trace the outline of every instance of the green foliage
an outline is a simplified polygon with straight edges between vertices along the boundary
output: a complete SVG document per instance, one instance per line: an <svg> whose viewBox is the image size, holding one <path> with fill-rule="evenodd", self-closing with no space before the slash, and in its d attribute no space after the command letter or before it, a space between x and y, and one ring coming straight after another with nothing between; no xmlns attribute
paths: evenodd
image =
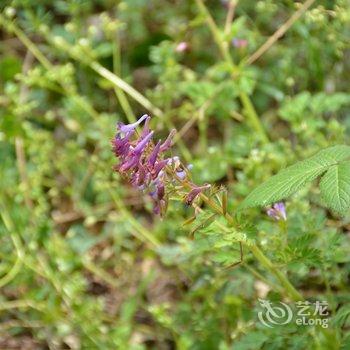
<svg viewBox="0 0 350 350"><path fill-rule="evenodd" d="M331 208L340 213L345 213L350 207L350 188L349 184L350 180L350 164L348 160L350 157L350 146L339 146L331 147L321 151L309 158L284 169L256 188L240 205L240 209L256 206L264 206L284 199L299 190L309 182L326 173L322 178L320 185L321 191L327 205Z"/></svg>
<svg viewBox="0 0 350 350"><path fill-rule="evenodd" d="M320 183L320 187L322 195L328 207L341 214L345 214L350 207L350 162L346 161L332 166L328 169L326 173L322 178Z"/></svg>
<svg viewBox="0 0 350 350"><path fill-rule="evenodd" d="M70 0L2 0L0 4L1 43L0 52L0 349L179 349L183 350L280 349L350 349L349 306L350 241L349 236L349 146L350 142L349 39L350 9L347 0L316 1L251 65L248 60L290 18L298 11L304 2L264 0L260 1ZM151 127L162 140L174 126L179 132L169 156L179 156L185 165L193 163L193 181L198 184L211 183L213 188L207 194L216 206L214 211L200 199L190 208L183 203L184 191L171 193L167 215L163 219L153 215L151 203L139 192L133 190L111 169L116 162L109 146L117 122L131 122L144 113L152 115ZM292 285L309 301L328 301L331 327L325 330L313 326L277 325L272 328L264 327L258 319L259 298L293 304L280 280L279 275L287 277ZM286 198L287 221L274 221L263 211L247 208L269 204ZM269 263L258 261L251 248L258 247ZM223 200L221 185L227 188L227 200ZM235 215L240 204L245 215ZM222 210L233 220L222 217ZM311 183L319 178L319 187Z"/></svg>

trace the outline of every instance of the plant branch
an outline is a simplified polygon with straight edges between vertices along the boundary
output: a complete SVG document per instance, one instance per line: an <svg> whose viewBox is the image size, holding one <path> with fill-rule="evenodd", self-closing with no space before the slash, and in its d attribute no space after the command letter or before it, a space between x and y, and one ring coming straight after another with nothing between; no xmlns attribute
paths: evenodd
<svg viewBox="0 0 350 350"><path fill-rule="evenodd" d="M141 105L148 110L154 115L158 117L163 117L163 112L159 108L154 106L148 99L118 76L102 66L101 64L96 61L89 62L90 69L91 68L100 75L109 81L115 86L126 92L129 95Z"/></svg>
<svg viewBox="0 0 350 350"><path fill-rule="evenodd" d="M266 42L261 46L248 58L247 63L248 65L253 63L257 60L280 38L284 35L287 31L303 14L316 0L307 0L285 23L278 28L274 34L270 36Z"/></svg>
<svg viewBox="0 0 350 350"><path fill-rule="evenodd" d="M237 5L238 1L239 0L231 0L228 5L228 9L226 18L225 22L224 33L226 37L229 34L230 28L231 25L235 14L235 9Z"/></svg>
<svg viewBox="0 0 350 350"><path fill-rule="evenodd" d="M196 4L203 15L204 15L209 28L213 36L215 42L223 58L227 63L230 67L232 72L232 77L239 73L239 69L235 64L229 52L228 48L223 39L223 36L203 2L203 0L196 0ZM252 128L256 131L260 138L263 143L268 143L269 139L267 135L251 101L249 97L246 92L240 92L239 98L243 106L245 113L246 117Z"/></svg>
<svg viewBox="0 0 350 350"><path fill-rule="evenodd" d="M283 287L287 295L291 300L295 301L299 301L304 300L303 296L298 292L290 282L286 276L273 264L257 245L247 245L248 248L263 267L267 269L270 273L274 275ZM213 210L219 214L225 217L229 224L236 227L236 223L233 217L229 213L224 213L221 207L211 199L204 194L200 194L201 199Z"/></svg>

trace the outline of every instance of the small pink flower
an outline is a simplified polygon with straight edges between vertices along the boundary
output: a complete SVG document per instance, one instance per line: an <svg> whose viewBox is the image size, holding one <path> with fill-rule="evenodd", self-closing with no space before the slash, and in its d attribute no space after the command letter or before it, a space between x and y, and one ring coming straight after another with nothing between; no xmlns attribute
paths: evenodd
<svg viewBox="0 0 350 350"><path fill-rule="evenodd" d="M236 48L243 48L247 47L248 43L249 42L245 39L235 38L232 40L232 45Z"/></svg>
<svg viewBox="0 0 350 350"><path fill-rule="evenodd" d="M185 52L188 48L189 47L187 43L185 42L181 42L176 46L175 51L178 52Z"/></svg>

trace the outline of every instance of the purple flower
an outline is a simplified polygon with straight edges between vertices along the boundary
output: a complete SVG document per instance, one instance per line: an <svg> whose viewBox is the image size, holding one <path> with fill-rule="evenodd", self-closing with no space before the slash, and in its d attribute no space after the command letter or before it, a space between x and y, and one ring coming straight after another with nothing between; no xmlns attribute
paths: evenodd
<svg viewBox="0 0 350 350"><path fill-rule="evenodd" d="M127 133L124 138L121 138L120 135L117 134L113 140L112 143L113 150L116 156L121 157L125 156L128 152L130 147L130 143L129 140L133 133L133 131L128 133Z"/></svg>
<svg viewBox="0 0 350 350"><path fill-rule="evenodd" d="M160 152L163 152L169 149L172 145L172 140L176 132L176 130L174 129L172 130L171 131L169 135L163 144L161 144L160 148Z"/></svg>
<svg viewBox="0 0 350 350"><path fill-rule="evenodd" d="M134 131L138 125L142 123L143 121L149 117L147 114L146 114L141 117L134 123L125 125L125 124L120 123L118 124L118 128L121 133L127 133L131 131Z"/></svg>
<svg viewBox="0 0 350 350"><path fill-rule="evenodd" d="M144 126L141 134L141 138L144 138L148 133L149 135L150 130L149 125L151 118L151 117L147 115L146 119L145 120Z"/></svg>
<svg viewBox="0 0 350 350"><path fill-rule="evenodd" d="M165 194L165 188L164 184L160 181L159 182L157 185L157 198L158 200L162 200L164 198Z"/></svg>
<svg viewBox="0 0 350 350"><path fill-rule="evenodd" d="M136 154L141 154L145 148L146 146L152 138L154 133L152 130L151 132L138 142L134 149L133 148L133 153Z"/></svg>
<svg viewBox="0 0 350 350"><path fill-rule="evenodd" d="M169 159L164 159L166 160L161 160L157 162L153 168L152 173L153 178L157 178L159 175L162 169L169 163Z"/></svg>
<svg viewBox="0 0 350 350"><path fill-rule="evenodd" d="M208 188L210 188L210 185L208 184L201 186L192 185L192 190L187 194L185 198L185 202L187 205L191 205L198 195Z"/></svg>
<svg viewBox="0 0 350 350"><path fill-rule="evenodd" d="M131 185L149 195L153 203L154 213L163 215L167 207L167 200L169 191L178 191L179 187L175 185L175 181L187 181L187 171L181 163L179 157L166 158L163 153L170 149L172 145L172 141L176 131L172 130L164 142L158 141L155 146L152 140L154 133L149 127L150 121L150 117L145 114L136 123L128 124L118 123L116 136L112 141L112 148L120 163L113 168L129 181ZM192 189L186 197L186 204L192 204L197 195L211 186L207 185L201 187L191 184ZM135 129L143 122L145 123L140 136Z"/></svg>
<svg viewBox="0 0 350 350"><path fill-rule="evenodd" d="M274 219L278 221L281 220L287 221L287 216L285 206L283 202L279 202L277 203L276 203L271 207L267 209L267 215Z"/></svg>
<svg viewBox="0 0 350 350"><path fill-rule="evenodd" d="M120 172L124 172L134 168L137 166L138 166L140 159L140 154L133 154L127 158L130 158L125 162L121 163L119 168Z"/></svg>
<svg viewBox="0 0 350 350"><path fill-rule="evenodd" d="M141 187L142 188L144 183L146 179L146 171L145 167L141 164L139 164L138 167L138 171L133 173L131 177L131 183L139 188Z"/></svg>
<svg viewBox="0 0 350 350"><path fill-rule="evenodd" d="M160 200L156 202L153 209L154 214L161 215L166 211L166 203L168 203L164 200Z"/></svg>
<svg viewBox="0 0 350 350"><path fill-rule="evenodd" d="M184 180L186 177L186 172L185 170L180 168L181 169L178 169L174 172L176 172L176 176L180 178L182 180Z"/></svg>
<svg viewBox="0 0 350 350"><path fill-rule="evenodd" d="M158 155L160 151L161 141L158 141L157 145L154 148L148 160L148 164L152 167L154 166L157 159Z"/></svg>

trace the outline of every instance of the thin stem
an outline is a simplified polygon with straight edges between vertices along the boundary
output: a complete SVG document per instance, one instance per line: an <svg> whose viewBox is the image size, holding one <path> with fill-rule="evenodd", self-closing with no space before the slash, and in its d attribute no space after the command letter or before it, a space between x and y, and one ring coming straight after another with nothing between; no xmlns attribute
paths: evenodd
<svg viewBox="0 0 350 350"><path fill-rule="evenodd" d="M260 249L257 245L253 245L249 247L251 251L257 260L271 273L276 277L284 288L287 293L293 301L300 301L304 300L303 296L298 292L290 282L286 276L276 267L274 265Z"/></svg>
<svg viewBox="0 0 350 350"><path fill-rule="evenodd" d="M268 285L275 290L277 290L281 291L281 287L280 286L275 284L266 278L259 272L252 267L247 264L248 263L243 263L243 266L250 272L258 279L265 283L267 285Z"/></svg>
<svg viewBox="0 0 350 350"><path fill-rule="evenodd" d="M248 64L252 64L262 56L279 38L283 36L286 32L300 17L315 1L316 0L307 0L285 23L278 28L274 34L270 36L266 42L260 47L248 58L247 63Z"/></svg>
<svg viewBox="0 0 350 350"><path fill-rule="evenodd" d="M238 1L239 0L231 0L228 5L228 9L226 18L225 22L224 33L226 38L229 34L231 25L232 24L235 13L235 9L237 5ZM228 45L228 43L226 40L226 45Z"/></svg>
<svg viewBox="0 0 350 350"><path fill-rule="evenodd" d="M45 57L39 49L28 37L15 23L7 20L0 14L0 25L2 25L9 31L14 33L17 37L27 48L33 55L42 65L46 70L50 71L54 69L54 65ZM74 89L69 85L63 82L56 78L58 84L61 86L65 94L70 97L83 109L96 120L98 120L99 114L94 109L82 96L78 95Z"/></svg>
<svg viewBox="0 0 350 350"><path fill-rule="evenodd" d="M0 279L0 288L4 287L4 286L12 281L17 275L21 271L25 254L24 248L21 241L20 237L15 232L15 228L8 211L5 206L1 205L0 208L0 216L5 226L8 231L16 252L17 257L16 261L14 265L8 273Z"/></svg>
<svg viewBox="0 0 350 350"><path fill-rule="evenodd" d="M282 234L282 235L283 244L286 248L288 244L288 233L287 222L284 220L280 220L279 223L280 230Z"/></svg>
<svg viewBox="0 0 350 350"><path fill-rule="evenodd" d="M243 255L244 257L243 249L243 245L241 241L239 241L240 258L240 260L236 262L229 265L230 266L225 267L226 269L230 269L239 265L243 263Z"/></svg>
<svg viewBox="0 0 350 350"><path fill-rule="evenodd" d="M303 296L298 292L290 282L286 276L276 267L274 265L268 258L260 249L257 245L251 245L247 245L247 246L256 258L261 264L264 267L272 274L276 277L285 290L287 295L294 301L299 301L304 300ZM219 205L203 194L200 194L201 199L210 207L216 212L224 216L230 225L236 226L234 218L228 213L224 214L221 207ZM244 240L242 243L244 244Z"/></svg>
<svg viewBox="0 0 350 350"><path fill-rule="evenodd" d="M27 208L32 211L33 207L33 202L30 196L30 188L31 188L27 173L26 158L24 147L24 142L22 137L17 136L15 139L15 146L17 165L18 170L21 182L24 186L23 197L24 195L24 201ZM34 58L33 54L29 51L27 51L24 60L22 68L22 74L26 75L29 69L31 65ZM20 86L19 104L24 105L27 99L28 91L27 86L22 82ZM17 261L15 265L17 267Z"/></svg>
<svg viewBox="0 0 350 350"><path fill-rule="evenodd" d="M31 300L12 300L10 301L2 301L0 307L0 311L15 309L20 308L31 308L35 309L39 311L44 311L46 306L42 303L38 303L34 302Z"/></svg>
<svg viewBox="0 0 350 350"><path fill-rule="evenodd" d="M114 202L118 209L127 221L129 223L130 223L133 228L132 234L137 238L144 242L147 242L151 244L154 248L158 248L160 247L160 243L157 238L153 236L151 232L147 230L144 226L137 221L124 206L123 201L119 198L117 196L114 189L110 188L109 187L109 191L112 198Z"/></svg>
<svg viewBox="0 0 350 350"><path fill-rule="evenodd" d="M199 121L198 125L199 131L199 137L200 145L202 152L207 152L207 134L208 124L208 120L206 117L205 110L201 109L200 109L199 113L200 115L198 121Z"/></svg>
<svg viewBox="0 0 350 350"><path fill-rule="evenodd" d="M115 86L126 92L129 95L141 105L148 110L154 115L158 117L162 117L163 113L160 109L152 104L148 99L118 76L102 66L101 64L96 61L93 61L88 64L90 68L109 81Z"/></svg>
<svg viewBox="0 0 350 350"><path fill-rule="evenodd" d="M249 120L249 121L251 125L258 133L260 137L262 142L267 143L269 142L269 140L257 114L253 105L248 95L247 94L242 92L239 96L242 104L243 105L245 114Z"/></svg>
<svg viewBox="0 0 350 350"><path fill-rule="evenodd" d="M223 90L224 86L225 85L222 85L217 88L216 89L210 98L203 103L198 110L198 114L197 112L181 129L175 136L174 140L174 144L179 140L188 132L195 122L200 120L200 119L205 117L205 114L207 110L215 100L216 96ZM198 126L199 128L199 124L198 122Z"/></svg>
<svg viewBox="0 0 350 350"><path fill-rule="evenodd" d="M0 24L4 26L8 31L12 31L17 37L28 49L37 59L44 67L48 70L52 69L53 65L51 63L42 53L38 48L15 23L12 22L7 20L0 14Z"/></svg>
<svg viewBox="0 0 350 350"><path fill-rule="evenodd" d="M220 52L225 61L227 61L236 73L238 71L236 66L235 66L232 58L225 46L222 35L221 33L205 5L202 0L196 0L196 3L199 9L203 15L204 15L209 28L213 36L214 40L217 45Z"/></svg>
<svg viewBox="0 0 350 350"><path fill-rule="evenodd" d="M288 296L294 301L299 301L304 300L303 296L298 292L290 282L286 276L278 269L260 249L257 245L253 244L246 244L244 241L239 242L245 244L255 257L260 263L266 269L277 278L280 283ZM213 200L201 192L199 195L203 202L207 204L213 211L220 215L224 217L231 226L238 227L233 217L228 213L223 210L222 206L219 205ZM183 187L187 188L191 188L191 186L186 180L184 181L177 177L177 180L181 183Z"/></svg>
<svg viewBox="0 0 350 350"><path fill-rule="evenodd" d="M235 64L229 52L228 48L223 39L221 32L217 26L205 5L204 6L203 0L196 0L196 4L201 12L205 17L209 28L213 36L215 42L223 58L227 63L230 67L232 72L232 76L236 76L239 71L238 67ZM239 96L241 102L245 111L246 116L253 129L257 132L260 138L263 143L268 143L269 139L263 127L252 103L248 95L243 91Z"/></svg>
<svg viewBox="0 0 350 350"><path fill-rule="evenodd" d="M17 252L17 256L16 261L12 268L9 270L7 274L3 276L0 280L0 288L4 287L6 285L12 281L18 274L21 270L23 265L23 262Z"/></svg>
<svg viewBox="0 0 350 350"><path fill-rule="evenodd" d="M120 287L119 283L108 273L94 264L88 257L83 257L82 260L84 267L105 282L111 286L111 287L116 288Z"/></svg>
<svg viewBox="0 0 350 350"><path fill-rule="evenodd" d="M136 121L136 118L134 114L127 98L123 90L117 87L115 87L114 91L123 110L126 116L129 123L132 123ZM114 74L121 74L121 65L120 44L118 32L113 40L113 68Z"/></svg>

